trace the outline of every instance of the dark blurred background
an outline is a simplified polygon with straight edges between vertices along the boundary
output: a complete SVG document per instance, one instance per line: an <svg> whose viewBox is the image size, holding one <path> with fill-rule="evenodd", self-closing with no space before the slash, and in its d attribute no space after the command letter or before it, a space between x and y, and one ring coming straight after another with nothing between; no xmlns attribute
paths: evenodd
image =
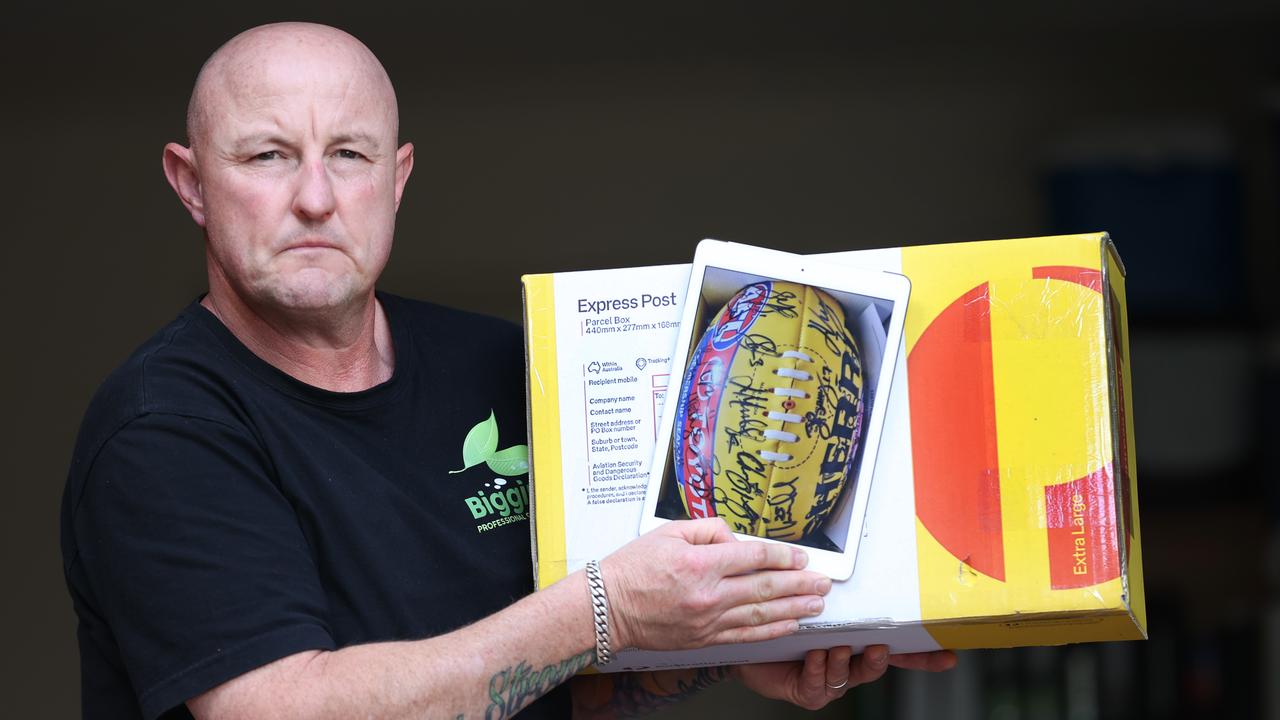
<svg viewBox="0 0 1280 720"><path fill-rule="evenodd" d="M416 142L417 164L400 214L397 246L382 285L389 290L518 319L521 273L688 261L696 240L708 236L805 252L1110 230L1128 266L1137 448L1151 638L1149 642L964 653L960 670L937 678L900 674L854 693L823 716L993 718L1280 717L1280 426L1280 309L1276 289L1280 263L1280 7L1275 3L948 4L945 8L771 2L543 4L501 0L424 3L386 11L371 4L226 2L210 7L180 3L147 12L128 3L10 3L0 33L3 80L5 311L4 554L6 717L69 717L79 710L74 620L59 568L57 514L70 449L87 399L111 368L205 288L201 237L161 177L161 145L182 138L185 102L196 70L212 50L242 28L277 19L309 19L337 24L359 36L382 58L400 92L403 138ZM791 711L726 687L711 691L670 716L790 717Z"/></svg>

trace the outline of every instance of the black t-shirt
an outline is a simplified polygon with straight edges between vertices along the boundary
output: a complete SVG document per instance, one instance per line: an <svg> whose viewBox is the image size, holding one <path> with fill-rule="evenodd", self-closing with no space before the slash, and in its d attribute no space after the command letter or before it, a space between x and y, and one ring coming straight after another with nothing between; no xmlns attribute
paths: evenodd
<svg viewBox="0 0 1280 720"><path fill-rule="evenodd" d="M245 672L299 651L439 635L498 611L532 590L527 479L516 452L499 452L526 443L521 335L515 326L499 320L380 294L395 344L395 374L389 381L359 393L334 393L303 384L256 357L197 302L144 345L104 383L87 410L73 458L61 513L64 569L78 619L85 717L189 717L183 701ZM568 691L563 686L530 708L530 715L568 716ZM497 451L500 474L484 462L452 473Z"/></svg>

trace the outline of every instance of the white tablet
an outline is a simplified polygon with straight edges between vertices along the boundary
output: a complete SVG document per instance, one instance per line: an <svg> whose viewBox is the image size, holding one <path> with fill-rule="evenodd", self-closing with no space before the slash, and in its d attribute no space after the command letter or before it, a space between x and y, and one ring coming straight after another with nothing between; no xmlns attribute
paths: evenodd
<svg viewBox="0 0 1280 720"><path fill-rule="evenodd" d="M639 531L644 532L671 520L721 516L739 537L803 545L811 558L808 568L842 581L853 573L894 368L899 356L910 285L906 276L844 266L805 256L715 240L703 240L696 251L671 368L682 381L665 400Z"/></svg>

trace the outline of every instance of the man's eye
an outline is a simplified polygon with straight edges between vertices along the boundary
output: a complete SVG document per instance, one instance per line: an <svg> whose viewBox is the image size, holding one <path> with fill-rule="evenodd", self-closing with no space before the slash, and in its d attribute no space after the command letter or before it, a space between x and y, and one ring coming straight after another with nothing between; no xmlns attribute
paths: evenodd
<svg viewBox="0 0 1280 720"><path fill-rule="evenodd" d="M342 159L361 159L363 156L358 152L348 149L338 149L335 154L338 157Z"/></svg>
<svg viewBox="0 0 1280 720"><path fill-rule="evenodd" d="M268 161L278 159L280 155L279 151L272 150L259 153L252 158L256 161Z"/></svg>

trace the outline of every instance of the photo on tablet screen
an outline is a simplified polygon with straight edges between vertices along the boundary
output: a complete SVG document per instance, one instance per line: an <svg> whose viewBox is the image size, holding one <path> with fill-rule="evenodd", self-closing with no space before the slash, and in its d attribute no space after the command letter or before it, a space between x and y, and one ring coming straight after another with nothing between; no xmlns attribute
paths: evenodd
<svg viewBox="0 0 1280 720"><path fill-rule="evenodd" d="M698 294L689 298L698 303L678 394L666 401L677 405L664 472L654 513L664 519L722 517L735 533L794 543L838 553L846 551L858 479L864 458L864 453L894 301L707 265Z"/></svg>

